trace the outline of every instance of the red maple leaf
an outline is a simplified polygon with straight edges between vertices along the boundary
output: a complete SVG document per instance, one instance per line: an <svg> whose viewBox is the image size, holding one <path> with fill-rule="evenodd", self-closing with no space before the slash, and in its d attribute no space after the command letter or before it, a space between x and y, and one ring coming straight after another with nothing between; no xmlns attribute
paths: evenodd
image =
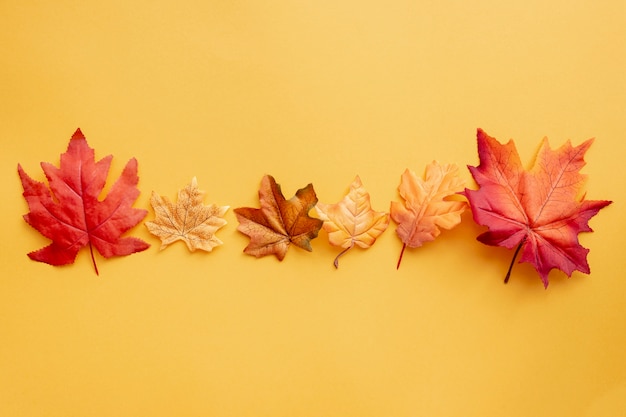
<svg viewBox="0 0 626 417"><path fill-rule="evenodd" d="M149 244L139 239L131 237L120 237L123 233L133 227L146 216L147 210L136 209L131 207L139 194L136 158L130 160L104 200L98 200L104 186L112 158L111 154L96 162L93 149L89 147L81 130L77 129L70 140L67 151L60 158L60 168L42 161L41 166L47 178L50 189L43 183L35 181L27 175L18 163L18 171L24 190L23 194L31 211L24 216L25 221L53 242L50 245L28 254L31 259L57 266L73 263L80 248L89 245L92 261L97 275L98 271L93 252L93 246L106 258L131 254L148 248Z"/></svg>
<svg viewBox="0 0 626 417"><path fill-rule="evenodd" d="M463 194L468 198L474 219L477 223L488 227L488 231L477 237L484 244L516 249L505 279L507 283L517 254L521 251L521 262L531 263L539 273L545 287L548 287L548 274L551 269L559 269L570 276L574 270L590 273L586 257L589 250L579 245L578 236L579 232L591 232L588 221L612 201L597 201L585 200L579 194L586 176L578 173L585 164L583 156L594 140L588 140L574 148L569 141L556 150L550 149L547 139L543 140L533 168L528 171L523 169L518 153L512 140L503 145L480 129L477 135L480 166L468 168L480 188L476 190L465 190Z"/></svg>

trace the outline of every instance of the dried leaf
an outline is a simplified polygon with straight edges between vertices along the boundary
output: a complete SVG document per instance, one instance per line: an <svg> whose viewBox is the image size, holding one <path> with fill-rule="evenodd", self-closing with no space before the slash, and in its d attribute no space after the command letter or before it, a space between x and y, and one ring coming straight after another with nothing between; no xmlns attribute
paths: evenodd
<svg viewBox="0 0 626 417"><path fill-rule="evenodd" d="M189 185L179 191L176 205L166 197L162 197L153 192L150 202L156 214L155 221L146 222L147 229L162 240L161 250L165 249L168 245L178 240L184 241L191 252L199 249L210 252L213 248L224 243L215 236L216 231L227 223L223 218L229 206L217 206L213 204L206 206L202 204L204 195L197 185L197 179L194 177Z"/></svg>
<svg viewBox="0 0 626 417"><path fill-rule="evenodd" d="M440 228L450 229L460 223L462 213L468 205L464 202L451 200L448 198L463 190L464 182L458 175L458 166L451 164L440 165L438 162L434 161L426 167L425 180L418 177L414 172L407 170L402 174L401 183L398 190L405 203L391 202L391 217L398 225L396 231L403 244L402 250L396 267L399 268L404 251L407 246L413 248L422 246L424 242L432 241L441 233Z"/></svg>
<svg viewBox="0 0 626 417"><path fill-rule="evenodd" d="M133 227L145 217L147 210L131 208L139 193L137 171L137 162L134 158L130 160L104 200L97 199L103 190L112 158L111 154L95 163L94 149L89 147L81 130L77 129L70 141L66 152L60 155L60 169L48 163L42 162L41 166L48 180L50 190L44 183L38 182L29 177L18 164L18 171L30 212L24 216L25 221L53 242L49 245L28 255L31 259L57 266L73 263L80 249L88 244L95 271L98 272L93 252L94 246L103 257L121 256L145 250L150 246L140 239L129 237L122 238L121 235Z"/></svg>
<svg viewBox="0 0 626 417"><path fill-rule="evenodd" d="M594 140L588 140L574 148L569 141L556 150L550 149L547 139L543 140L533 168L529 172L523 168L513 140L503 145L480 129L477 135L480 166L468 168L479 186L478 190L465 190L464 195L468 198L475 222L490 229L478 237L479 241L488 245L516 248L505 282L509 280L511 269L518 254L522 253L520 262L530 262L538 272L545 287L549 284L548 275L550 270L556 268L570 276L574 270L591 273L586 258L589 251L578 243L579 232L592 232L587 221L612 202L584 200L579 195L586 176L578 173L585 164L584 155Z"/></svg>
<svg viewBox="0 0 626 417"><path fill-rule="evenodd" d="M261 208L238 208L234 210L239 222L238 230L244 234L250 237L250 242L244 250L245 253L259 257L272 254L282 261L291 243L308 251L313 250L309 242L316 237L322 225L322 220L310 217L308 213L318 201L312 183L297 191L296 195L289 200L285 199L278 184L272 176L267 175L263 177L259 191L259 199Z"/></svg>
<svg viewBox="0 0 626 417"><path fill-rule="evenodd" d="M328 234L331 245L345 248L334 260L334 266L338 268L338 258L356 245L362 248L369 248L386 229L390 220L387 213L372 210L369 195L363 186L358 175L352 183L348 194L338 204L329 204L317 203L316 210L320 218L324 221L323 228Z"/></svg>

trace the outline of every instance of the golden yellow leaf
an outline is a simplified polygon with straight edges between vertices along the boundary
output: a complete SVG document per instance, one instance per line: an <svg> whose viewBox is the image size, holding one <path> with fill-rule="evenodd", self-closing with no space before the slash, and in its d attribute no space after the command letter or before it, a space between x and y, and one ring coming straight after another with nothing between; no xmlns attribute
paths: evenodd
<svg viewBox="0 0 626 417"><path fill-rule="evenodd" d="M146 222L146 226L152 234L160 238L162 242L161 250L165 248L170 244L178 240L184 241L191 252L199 249L211 252L214 247L224 243L215 236L216 231L227 223L223 217L230 206L217 206L213 204L206 206L202 204L204 193L198 189L196 177L194 177L189 185L179 191L176 205L166 197L162 197L153 192L150 202L155 212L156 216L154 221Z"/></svg>
<svg viewBox="0 0 626 417"><path fill-rule="evenodd" d="M440 233L440 227L449 230L461 222L461 214L467 206L466 202L452 200L448 198L464 190L464 182L459 176L458 167L453 164L446 164L442 165L434 161L426 167L425 180L419 177L413 172L407 169L402 175L398 190L405 203L391 202L391 218L398 224L396 231L403 243L403 247L396 267L399 267L406 246L413 248L421 246L425 242L434 240Z"/></svg>
<svg viewBox="0 0 626 417"><path fill-rule="evenodd" d="M389 215L384 212L375 212L371 207L369 195L363 186L358 175L351 184L348 194L338 204L329 204L317 203L316 210L320 218L324 221L323 228L328 234L331 245L345 248L335 259L334 264L338 268L338 260L343 254L356 245L363 248L368 248L375 242L376 238L386 230L389 222Z"/></svg>

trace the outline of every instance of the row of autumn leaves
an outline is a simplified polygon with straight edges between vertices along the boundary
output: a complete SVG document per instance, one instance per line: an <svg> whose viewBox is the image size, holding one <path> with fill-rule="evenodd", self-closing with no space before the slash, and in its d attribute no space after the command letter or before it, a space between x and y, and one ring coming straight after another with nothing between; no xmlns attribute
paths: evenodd
<svg viewBox="0 0 626 417"><path fill-rule="evenodd" d="M475 221L489 229L477 238L485 244L516 249L505 282L517 255L521 252L520 262L529 262L535 267L547 288L549 270L556 268L570 276L573 270L590 273L586 257L589 250L579 245L577 233L591 231L588 220L612 202L578 199L583 177L579 172L584 164L584 155L593 140L574 147L569 142L553 151L544 138L534 167L528 171L524 170L513 141L503 145L480 129L477 135L480 166L468 168L480 189L466 190L455 165L441 165L435 161L427 166L423 180L410 170L403 172L398 190L403 201L391 203L390 214L371 209L369 196L357 175L344 199L336 204L319 203L312 184L299 190L288 201L272 176L263 177L259 191L260 208L243 207L234 210L239 223L238 230L251 239L244 252L257 257L273 254L282 261L290 244L311 251L310 240L316 238L322 226L327 232L330 244L343 248L333 263L338 267L338 258L355 245L368 249L388 226L390 216L397 224L396 232L403 243L398 268L406 247L417 247L438 237L441 228L449 229L461 222L461 214L469 204ZM88 246L96 273L98 272L93 252L94 247L105 257L125 255L145 250L150 246L138 238L121 236L143 220L148 211L131 207L139 195L136 159L130 160L103 201L98 199L104 187L112 155L98 161L79 128L71 138L67 151L60 156L60 168L45 162L40 163L49 185L33 180L18 164L18 171L30 211L24 217L26 222L52 241L50 245L28 254L31 259L53 265L72 264L82 246ZM150 232L161 239L163 248L178 240L183 240L191 251L198 249L209 251L223 243L214 235L226 222L223 217L229 206L203 205L203 195L195 179L179 192L176 203L153 192L150 202L155 212L155 219L145 223ZM320 218L310 217L308 212L314 208Z"/></svg>

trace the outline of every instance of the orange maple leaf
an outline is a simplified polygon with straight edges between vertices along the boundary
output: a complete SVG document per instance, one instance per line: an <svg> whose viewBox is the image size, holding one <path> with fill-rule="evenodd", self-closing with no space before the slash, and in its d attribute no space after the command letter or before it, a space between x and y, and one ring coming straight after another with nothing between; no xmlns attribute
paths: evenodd
<svg viewBox="0 0 626 417"><path fill-rule="evenodd" d="M282 261L291 243L308 251L313 251L309 241L316 238L323 222L319 219L310 217L308 213L318 201L312 183L297 191L295 196L289 200L285 199L278 184L272 176L266 175L262 178L259 194L260 208L238 208L234 210L239 223L238 230L244 234L250 237L250 242L244 250L245 253L259 257L272 254Z"/></svg>
<svg viewBox="0 0 626 417"><path fill-rule="evenodd" d="M210 252L215 247L224 243L215 236L216 231L227 223L223 218L229 206L217 206L213 204L206 206L202 204L204 193L197 187L197 179L194 177L189 185L179 191L176 205L166 197L162 197L153 192L150 201L156 215L155 220L145 223L150 232L162 240L161 250L165 249L168 245L178 240L184 241L191 252L199 249Z"/></svg>
<svg viewBox="0 0 626 417"><path fill-rule="evenodd" d="M349 193L338 204L329 204L317 203L316 210L320 218L324 221L323 228L328 233L329 241L333 246L339 246L345 249L334 259L334 266L338 268L338 259L356 244L362 248L368 248L373 245L379 235L385 231L389 222L388 213L372 211L369 195L363 186L358 175L350 186Z"/></svg>
<svg viewBox="0 0 626 417"><path fill-rule="evenodd" d="M460 223L462 213L468 205L463 201L456 201L448 198L463 190L464 182L458 175L458 166L451 164L440 165L438 162L434 161L426 167L425 180L419 177L413 172L407 169L402 175L398 190L405 203L391 202L391 218L399 225L395 231L404 244L396 267L399 268L403 254L407 246L413 248L422 246L424 242L432 241L441 233L440 228L450 229Z"/></svg>
<svg viewBox="0 0 626 417"><path fill-rule="evenodd" d="M547 138L543 140L533 168L529 172L523 168L513 140L503 145L479 128L477 135L480 166L468 168L480 188L476 190L465 190L464 195L468 198L475 222L490 229L478 237L479 241L488 245L501 246L511 249L517 247L505 279L507 283L517 254L522 251L520 262L530 262L538 272L545 287L549 286L548 275L550 270L556 268L570 276L574 270L591 273L586 258L589 251L578 243L578 233L592 231L588 224L589 220L612 201L593 201L578 197L586 176L578 172L585 164L584 155L592 143L592 138L575 147L568 141L557 150L550 149Z"/></svg>

